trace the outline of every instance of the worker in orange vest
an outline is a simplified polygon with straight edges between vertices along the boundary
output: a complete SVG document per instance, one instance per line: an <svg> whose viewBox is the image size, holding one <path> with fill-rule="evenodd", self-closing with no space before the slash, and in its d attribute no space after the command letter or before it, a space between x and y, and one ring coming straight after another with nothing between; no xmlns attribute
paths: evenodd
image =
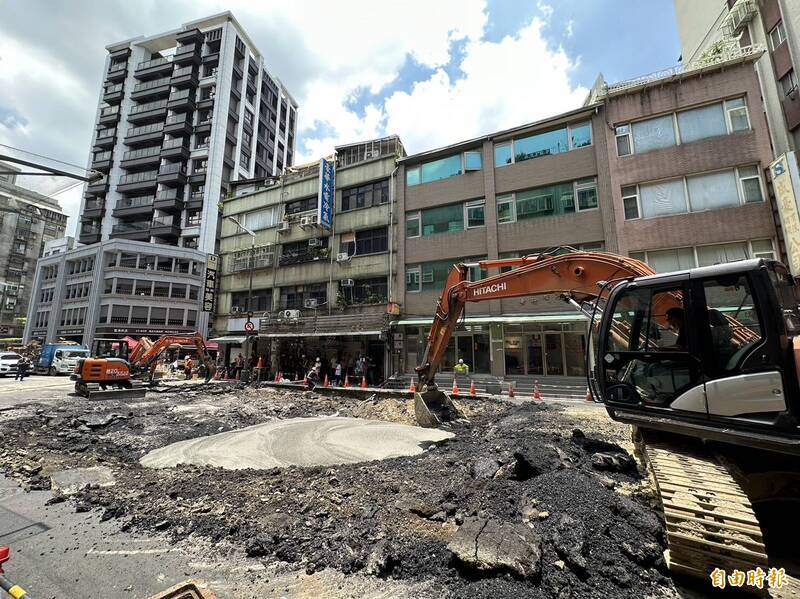
<svg viewBox="0 0 800 599"><path fill-rule="evenodd" d="M186 380L191 379L192 374L193 362L190 356L185 357L184 366L185 376Z"/></svg>

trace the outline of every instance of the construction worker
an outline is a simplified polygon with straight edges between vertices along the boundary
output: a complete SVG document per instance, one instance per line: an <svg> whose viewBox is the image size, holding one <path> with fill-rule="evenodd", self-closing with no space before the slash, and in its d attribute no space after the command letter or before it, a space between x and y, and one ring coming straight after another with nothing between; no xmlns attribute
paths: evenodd
<svg viewBox="0 0 800 599"><path fill-rule="evenodd" d="M184 367L185 379L191 379L192 374L193 362L190 356L188 354L184 361Z"/></svg>
<svg viewBox="0 0 800 599"><path fill-rule="evenodd" d="M457 364L453 367L456 374L469 375L469 366L465 363L463 359L459 359Z"/></svg>

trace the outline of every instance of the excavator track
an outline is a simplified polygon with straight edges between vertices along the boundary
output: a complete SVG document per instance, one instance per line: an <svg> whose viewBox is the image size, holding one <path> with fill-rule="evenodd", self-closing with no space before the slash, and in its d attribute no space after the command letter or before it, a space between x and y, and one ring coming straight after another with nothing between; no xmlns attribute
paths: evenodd
<svg viewBox="0 0 800 599"><path fill-rule="evenodd" d="M637 448L648 465L661 501L666 528L668 547L666 557L670 571L708 580L715 567L731 572L735 569L745 572L760 567L766 571L768 562L761 528L745 491L729 470L710 452L698 444L672 443L652 432L641 430L637 440Z"/></svg>

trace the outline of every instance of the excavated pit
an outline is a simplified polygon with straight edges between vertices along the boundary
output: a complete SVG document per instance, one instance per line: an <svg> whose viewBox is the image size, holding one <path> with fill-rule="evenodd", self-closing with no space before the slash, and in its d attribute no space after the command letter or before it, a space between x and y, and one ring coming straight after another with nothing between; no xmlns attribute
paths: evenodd
<svg viewBox="0 0 800 599"><path fill-rule="evenodd" d="M140 464L150 468L165 468L180 465L213 466L233 470L249 468L258 469L293 466L330 466L417 455L423 452L429 445L442 442L453 437L454 433L373 420L339 417L318 417L314 418L297 418L260 424L237 430L177 442L150 452L140 459Z"/></svg>

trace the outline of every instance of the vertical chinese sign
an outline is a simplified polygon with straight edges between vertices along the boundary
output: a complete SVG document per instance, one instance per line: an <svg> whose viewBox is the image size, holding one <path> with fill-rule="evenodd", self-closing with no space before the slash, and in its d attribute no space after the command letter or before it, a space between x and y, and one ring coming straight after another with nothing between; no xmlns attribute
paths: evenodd
<svg viewBox="0 0 800 599"><path fill-rule="evenodd" d="M334 196L335 188L335 178L334 165L333 161L329 161L322 159L320 160L319 177L318 207L318 226L332 230Z"/></svg>
<svg viewBox="0 0 800 599"><path fill-rule="evenodd" d="M214 254L208 254L203 294L202 311L207 312L213 312L217 279L218 263L218 255Z"/></svg>
<svg viewBox="0 0 800 599"><path fill-rule="evenodd" d="M770 165L774 191L784 237L790 271L795 276L800 276L800 214L795 193L799 182L796 158L794 152L790 152L781 156Z"/></svg>

